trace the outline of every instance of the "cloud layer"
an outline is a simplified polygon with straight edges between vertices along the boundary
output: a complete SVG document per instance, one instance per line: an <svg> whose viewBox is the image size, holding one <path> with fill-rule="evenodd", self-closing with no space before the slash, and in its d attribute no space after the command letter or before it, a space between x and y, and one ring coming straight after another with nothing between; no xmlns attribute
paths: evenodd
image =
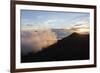
<svg viewBox="0 0 100 73"><path fill-rule="evenodd" d="M78 24L73 26L69 29L73 32L75 32L81 34L88 34L89 32L89 26L86 24Z"/></svg>
<svg viewBox="0 0 100 73"><path fill-rule="evenodd" d="M46 30L42 29L38 29L40 30L21 30L21 44L22 54L26 54L33 51L33 53L35 53L41 51L43 47L44 48L47 47L57 42L56 36L54 32L53 32L49 29L44 29Z"/></svg>

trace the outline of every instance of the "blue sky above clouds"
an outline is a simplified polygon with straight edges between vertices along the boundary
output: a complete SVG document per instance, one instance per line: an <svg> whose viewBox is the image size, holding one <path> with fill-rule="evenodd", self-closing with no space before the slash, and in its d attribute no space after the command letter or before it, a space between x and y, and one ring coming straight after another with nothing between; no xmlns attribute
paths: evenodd
<svg viewBox="0 0 100 73"><path fill-rule="evenodd" d="M76 12L62 12L58 11L60 12L52 11L46 11L32 10L21 10L21 26L25 26L29 25L34 26L44 26L52 28L68 28L75 24L88 24L89 26L89 20L90 14L88 13L84 13L80 12L82 13Z"/></svg>

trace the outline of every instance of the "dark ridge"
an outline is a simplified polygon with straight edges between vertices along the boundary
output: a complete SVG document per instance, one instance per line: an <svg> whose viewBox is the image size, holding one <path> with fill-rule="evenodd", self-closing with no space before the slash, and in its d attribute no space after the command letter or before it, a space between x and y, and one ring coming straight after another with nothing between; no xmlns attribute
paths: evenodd
<svg viewBox="0 0 100 73"><path fill-rule="evenodd" d="M56 43L46 48L42 51L35 54L33 53L29 53L29 54L25 56L21 55L21 61L22 63L31 62L43 62L47 61L45 62L50 61L62 61L67 60L65 61L70 60L84 60L89 59L89 34L83 34L85 35L81 34L83 35L80 34L74 33L69 36L61 40L60 40Z"/></svg>

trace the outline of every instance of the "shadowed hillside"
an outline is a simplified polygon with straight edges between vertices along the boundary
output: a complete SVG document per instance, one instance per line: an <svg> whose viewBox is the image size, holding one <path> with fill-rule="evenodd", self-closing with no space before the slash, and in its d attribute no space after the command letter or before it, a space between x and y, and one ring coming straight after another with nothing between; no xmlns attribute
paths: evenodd
<svg viewBox="0 0 100 73"><path fill-rule="evenodd" d="M65 61L70 60L82 60L89 59L89 35L87 34L81 35L83 34L72 33L74 34L72 34L65 38L61 40L60 40L56 43L46 48L42 51L39 52L35 54L34 53L30 53L27 55L21 55L21 62L25 63L26 62L38 62L53 61L62 61L67 60Z"/></svg>

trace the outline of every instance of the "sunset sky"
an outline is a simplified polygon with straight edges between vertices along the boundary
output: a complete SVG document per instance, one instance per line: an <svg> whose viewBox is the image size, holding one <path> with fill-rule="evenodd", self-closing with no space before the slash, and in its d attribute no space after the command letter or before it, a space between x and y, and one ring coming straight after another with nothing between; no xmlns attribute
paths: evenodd
<svg viewBox="0 0 100 73"><path fill-rule="evenodd" d="M89 13L84 13L80 12L82 13L76 12L63 12L49 11L43 11L29 10L21 10L21 24L22 28L24 26L35 26L33 27L38 26L43 26L51 28L69 28L73 26L73 25L80 24L88 24L87 26L89 26L89 19L90 15Z"/></svg>

